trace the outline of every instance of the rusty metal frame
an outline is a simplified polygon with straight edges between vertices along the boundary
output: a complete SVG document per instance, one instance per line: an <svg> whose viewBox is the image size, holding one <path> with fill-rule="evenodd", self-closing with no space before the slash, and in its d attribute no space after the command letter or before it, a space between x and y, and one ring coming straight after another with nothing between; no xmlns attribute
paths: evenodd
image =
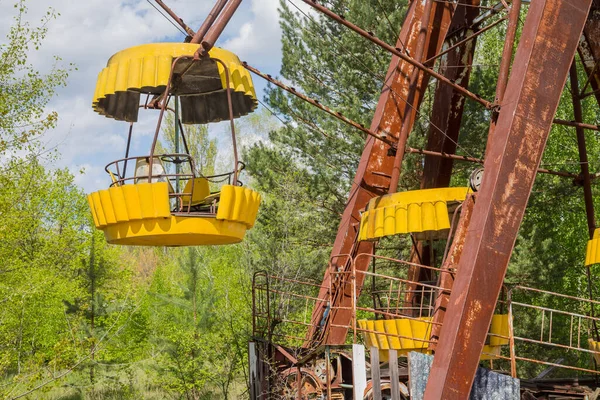
<svg viewBox="0 0 600 400"><path fill-rule="evenodd" d="M150 183L152 179L152 165L154 158L154 154L158 139L165 111L167 110L174 111L167 106L170 99L170 90L173 79L176 64L181 60L186 59L192 59L192 63L179 75L180 79L188 71L193 63L197 62L201 62L207 58L199 57L197 53L192 56L181 56L176 58L172 63L170 74L164 91L160 96L155 98L152 102L158 102L158 107L160 111L150 151L150 168L148 176L148 182ZM240 172L239 166L240 164L238 154L234 116L233 109L232 90L230 80L230 71L226 64L220 58L212 57L209 59L220 64L224 68L226 91L228 106L229 119L234 159L233 184L236 187L238 183L238 176ZM184 133L179 119L176 115L176 121L179 125L182 133ZM187 152L188 150L185 135L182 135ZM147 105L142 106L147 108Z"/></svg>
<svg viewBox="0 0 600 400"><path fill-rule="evenodd" d="M595 94L600 101L600 91L595 85L594 75L598 68L597 56L592 68L585 64L588 77L581 94L577 88L576 71L570 70L575 86L574 93L575 121L564 121L553 118L562 86L554 86L543 93L531 84L538 76L549 76L553 82L564 82L568 71L565 66L570 64L592 0L539 0L531 4L522 36L531 42L521 41L510 80L509 73L521 0L513 0L510 8L504 0L498 3L509 11L509 29L502 58L495 102L489 102L468 90L468 80L460 84L428 67L427 64L462 46L474 41L476 37L500 23L505 17L471 34L463 32L463 37L440 54L441 42L448 33L449 16L455 11L449 3L430 0L412 3L398 42L408 49L404 52L389 45L312 0L302 0L307 4L393 54L393 58L371 128L367 129L310 99L313 105L369 134L332 254L347 253L350 259L343 263L331 262L326 272L318 297L310 297L315 306L304 344L307 348L320 342L339 344L351 327L356 335L356 319L357 301L366 271L357 254L372 257L373 243L356 243L358 213L370 198L397 186L402 158L406 152L446 159L483 162L472 157L458 156L443 148L439 151L404 148L414 122L411 117L419 108L419 91L426 87L428 77L436 78L440 86L448 86L456 96L469 98L491 110L496 114L491 124L485 161L486 179L473 213L473 227L465 235L465 245L456 284L465 297L450 296L449 323L444 325L425 399L457 399L466 398L485 329L493 311L490 304L502 280L536 171L583 180L584 187L589 187L592 176L582 168L581 176L564 172L538 169L547 135L553 123L577 128L578 140L585 129L600 130L599 126L583 123L577 104L583 97ZM218 22L206 32L199 54L203 54L212 47L241 0L232 0ZM324 328L314 322L322 319L326 301L332 306ZM460 324L470 318L472 322L468 334L459 331ZM434 29L438 31L438 43L425 44ZM400 149L396 153L396 168L392 168L389 152L395 148ZM436 8L450 7L442 17L430 11ZM580 157L585 156L585 141L579 140ZM527 119L520 113L523 109L533 110ZM481 14L473 23L472 28L483 21ZM519 359L511 349L511 363ZM500 224L504 228L501 236L495 231ZM544 20L556 21L553 26L545 25ZM476 287L481 280L486 281L485 287ZM592 84L593 92L583 93ZM507 199L506 193L514 193L514 197ZM487 275L481 275L485 263ZM518 338L511 337L511 347ZM285 89L298 96L291 87ZM538 62L529 64L528 59L534 59ZM390 184L389 171L394 171ZM493 15L496 7L486 14ZM387 138L400 140L397 144ZM499 210L491 209L492 202ZM593 0L595 8L600 0ZM525 153L519 146L528 148Z"/></svg>
<svg viewBox="0 0 600 400"><path fill-rule="evenodd" d="M204 38L206 34L219 16L223 9L227 4L229 0L217 0L211 11L210 11L205 20L196 33L191 36L193 36L190 43L196 44L200 44Z"/></svg>
<svg viewBox="0 0 600 400"><path fill-rule="evenodd" d="M343 17L333 12L326 7L319 4L314 0L301 0L305 3L337 22L349 28L363 37L396 56L432 77L452 87L463 95L481 104L489 109L493 108L493 103L486 100L480 96L454 83L434 70L426 66L418 60L404 53L397 48L391 46L375 36L372 32L366 31L354 24L348 21ZM426 4L435 3L440 4L432 0L428 0ZM446 5L456 5L456 3L446 3Z"/></svg>
<svg viewBox="0 0 600 400"><path fill-rule="evenodd" d="M558 104L589 10L592 0L582 0L575 3L568 0L540 0L531 3L517 52L493 138L488 144L488 153L485 164L485 178L473 212L470 229L467 233L454 287L425 393L425 400L444 399L463 399L468 397L477 367L479 357L517 234ZM552 82L552 87L541 86L543 81Z"/></svg>
<svg viewBox="0 0 600 400"><path fill-rule="evenodd" d="M594 94L599 105L600 103L600 75L599 71L600 53L600 35L597 33L600 32L600 0L593 0L589 16L583 31L583 34L580 41L578 51L583 64L583 68L588 76L580 94L581 99ZM588 93L585 92L588 86L591 86L592 91Z"/></svg>
<svg viewBox="0 0 600 400"><path fill-rule="evenodd" d="M200 41L201 46L196 54L203 56L207 55L214 45L233 16L235 12L243 0L225 0L225 6L214 23L210 27L206 33L202 38L194 38ZM222 0L218 1L222 3ZM193 43L197 43L194 40Z"/></svg>
<svg viewBox="0 0 600 400"><path fill-rule="evenodd" d="M480 164L484 164L484 159L477 158L461 155L443 152L439 152L421 149L417 149L410 147L406 147L406 152L412 154L418 154L433 157L450 159L452 160L468 162ZM581 175L569 172L552 170L544 168L537 168L537 173L546 174L573 179L578 181L581 180ZM596 179L599 177L591 174L589 179ZM439 185L436 187L445 187L440 185Z"/></svg>
<svg viewBox="0 0 600 400"><path fill-rule="evenodd" d="M393 148L368 136L359 164L331 254L348 254L373 253L374 245L370 242L356 242L360 212L371 198L387 193L389 189L390 175L393 165ZM406 56L395 50L384 83L384 87L375 112L370 131L384 134L388 137L397 138L402 125L405 121L404 108L406 94L411 90L407 76L413 68L412 64L401 62ZM328 315L325 326L317 327L327 309L327 304L330 299L340 306L348 306L351 302L351 297L344 294L344 287L337 287L334 293L330 293L324 288L319 295L322 300L317 304L313 313L312 323L317 326L308 333L304 346L311 347L320 341L324 341L328 344L344 343L348 326L351 320L351 313L346 310L335 310ZM429 58L440 51L449 28L454 9L453 5L436 3L432 5L434 15L426 29L435 40L429 40L424 58ZM409 54L415 54L417 33L422 29L423 6L422 2L412 2L409 7L406 18L398 39L398 47L404 47ZM324 286L329 286L331 277L328 272L331 268L349 271L351 266L347 259L344 263L335 263L329 266L324 277ZM419 92L423 93L423 88L427 86L429 75L423 73L423 78L419 82ZM359 274L356 278L356 290L359 295L365 277ZM368 265L363 262L356 266L359 271L368 269ZM416 109L421 99L419 95L415 105ZM312 7L316 3L309 2Z"/></svg>

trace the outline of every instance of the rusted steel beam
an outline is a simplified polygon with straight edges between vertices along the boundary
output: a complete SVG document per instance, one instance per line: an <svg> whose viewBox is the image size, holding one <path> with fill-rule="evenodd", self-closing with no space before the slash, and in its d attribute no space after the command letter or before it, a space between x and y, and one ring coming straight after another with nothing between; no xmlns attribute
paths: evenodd
<svg viewBox="0 0 600 400"><path fill-rule="evenodd" d="M201 42L203 49L207 52L212 48L231 19L239 6L243 0L229 0L219 17L215 22L210 28L204 37Z"/></svg>
<svg viewBox="0 0 600 400"><path fill-rule="evenodd" d="M495 102L497 105L502 104L507 86L515 41L519 21L521 6L521 0L513 0L509 14L507 32L504 44L497 83L496 88ZM497 124L499 108L498 107L493 110L492 118L488 134L486 150L486 155L490 148L489 144L493 141Z"/></svg>
<svg viewBox="0 0 600 400"><path fill-rule="evenodd" d="M583 128L577 126L576 130L579 156L581 169L583 178L582 182L584 193L584 199L588 226L589 238L593 239L596 226L594 207L589 168L586 145L585 132ZM571 91L573 106L575 120L579 122L583 121L583 113L579 88L577 65L575 59L571 66L570 73ZM594 297L590 267L586 266L588 293L591 300ZM597 323L593 321L594 338L597 340L599 335ZM591 317L595 315L594 305L591 303Z"/></svg>
<svg viewBox="0 0 600 400"><path fill-rule="evenodd" d="M370 199L387 193L394 158L390 154L392 147L369 136L366 142L339 227L332 251L332 256L343 254L373 253L373 242L364 242L356 243L360 218L360 210L364 209ZM324 320L324 313L329 312L328 305L329 298L336 307L351 307L352 298L344 285L330 294L327 287L337 287L330 282L331 275L328 269L325 273L321 290L318 297L322 300L317 302L312 314L311 323L316 327L309 330L304 346L309 347L320 341L330 344L341 344L345 342L348 329L340 326L349 326L352 315L351 310L333 309ZM379 101L371 124L370 131L393 138L398 136L404 117L404 103L409 87L408 75L412 69L410 64L403 62L401 57L393 55ZM428 27L421 27L423 4L419 0L410 3L397 43L398 47L405 45L409 53L413 54L416 46L418 33L422 28L430 32L426 56L431 57L439 52L449 28L454 5L446 3L437 3L433 5L433 17ZM351 271L350 266L344 258L335 259L329 268L336 270ZM368 270L368 258L364 257L355 264L357 272ZM357 273L356 286L358 296L362 287L364 274ZM429 79L423 79L421 85L425 88Z"/></svg>
<svg viewBox="0 0 600 400"><path fill-rule="evenodd" d="M389 192L397 192L400 175L405 152L404 151L409 135L412 130L416 116L416 109L413 105L417 96L422 96L423 92L416 93L419 89L423 90L427 88L418 88L419 81L423 81L423 72L414 66L410 74L409 90L404 107L404 112L405 120L401 127L400 133L398 139L397 151L395 157L391 176ZM430 32L425 29L421 29L418 34L417 42L413 58L419 62L423 61L426 41ZM435 0L425 0L424 10L421 21L421 26L424 27L428 26L431 19L431 12Z"/></svg>
<svg viewBox="0 0 600 400"><path fill-rule="evenodd" d="M502 103L506 91L506 87L508 83L509 75L516 35L519 19L521 7L521 0L513 0L510 9L508 20L508 27L505 40L502 56L497 85L495 101L498 105Z"/></svg>
<svg viewBox="0 0 600 400"><path fill-rule="evenodd" d="M468 398L474 377L519 228L560 98L592 0L538 0L531 3L498 119L496 131L485 162L485 174L473 213L454 285L425 393L424 400L460 400Z"/></svg>
<svg viewBox="0 0 600 400"><path fill-rule="evenodd" d="M225 7L203 37L200 40L201 48L197 53L201 55L207 54L212 48L233 16L240 4L242 0L230 0L226 2Z"/></svg>
<svg viewBox="0 0 600 400"><path fill-rule="evenodd" d="M453 50L464 45L464 44L475 39L482 34L493 28L508 18L503 17L505 18L501 18L487 26L475 32L470 31L468 36L456 43L455 43L438 54L430 58L423 63L424 65L431 66L432 62L447 54ZM464 32L466 27L464 27L459 31Z"/></svg>
<svg viewBox="0 0 600 400"><path fill-rule="evenodd" d="M438 286L440 289L436 296L433 313L433 322L431 331L429 349L435 351L439 338L442 325L448 306L450 294L452 291L461 256L463 252L467 231L470 223L475 201L475 194L470 194L461 205L459 221L450 249L441 269L449 270L455 270L455 273L444 273L440 274Z"/></svg>
<svg viewBox="0 0 600 400"><path fill-rule="evenodd" d="M477 158L454 154L448 153L435 152L426 150L407 147L405 152L412 154L419 154L428 156L448 159L460 161L472 162L473 163L484 164L484 160ZM543 168L538 168L537 172L539 173L552 175L559 176L576 180L582 179L581 175L573 173L562 171L551 170ZM600 175L600 174L594 174L596 175L591 175L591 179L597 179ZM446 187L444 186L436 186L439 187Z"/></svg>
<svg viewBox="0 0 600 400"><path fill-rule="evenodd" d="M393 47L378 38L371 32L366 31L325 7L317 3L316 0L302 0L302 1L334 20L349 28L360 35L406 62L421 70L430 76L448 85L453 87L463 95L481 104L490 110L494 104L452 82L440 74L404 53L398 48ZM451 7L455 4L449 3L445 3L445 7ZM436 4L444 4L435 1ZM413 54L411 51L409 54Z"/></svg>
<svg viewBox="0 0 600 400"><path fill-rule="evenodd" d="M455 155L465 103L465 98L458 93L451 87L438 83L435 92L427 143L425 151L420 153L425 155L421 188L426 189L444 187L449 186L453 165L454 157L441 157L437 154ZM453 17L450 32L458 31L462 32L462 36L453 35L452 38L446 38L446 47L454 50L438 53L446 55L438 61L439 71L455 83L467 88L469 83L476 42L476 36L466 42L463 37L472 37L472 30L468 29L481 10L476 7L467 7L466 5L479 6L480 0L471 0L462 7L458 7ZM414 265L410 265L408 273L408 279L415 282L427 281L433 278L430 270ZM414 264L427 265L433 265L435 260L418 260L417 255L430 255L429 243L419 242L411 260ZM414 293L408 290L404 300L408 304L412 304ZM479 163L483 161L472 159Z"/></svg>
<svg viewBox="0 0 600 400"><path fill-rule="evenodd" d="M581 93L582 97L588 86L591 86L592 92L600 105L600 68L598 65L600 61L600 0L593 0L591 8L579 45L578 52L583 63L584 69L588 77L588 82L585 83Z"/></svg>
<svg viewBox="0 0 600 400"><path fill-rule="evenodd" d="M577 136L578 150L583 182L584 197L587 221L590 239L592 240L596 227L593 198L591 184L591 180L588 161L586 145L585 132L583 128L577 126L576 130ZM570 71L570 78L574 117L577 122L582 122L583 118L583 111L579 92L578 75L576 62L573 60Z"/></svg>
<svg viewBox="0 0 600 400"><path fill-rule="evenodd" d="M215 21L229 0L217 0L217 1L201 26L195 34L193 34L193 37L190 43L200 44L204 37Z"/></svg>
<svg viewBox="0 0 600 400"><path fill-rule="evenodd" d="M590 96L592 96L596 95L600 93L600 89L596 89L591 92L583 93L581 95L581 99L584 99Z"/></svg>
<svg viewBox="0 0 600 400"><path fill-rule="evenodd" d="M455 154L464 110L465 98L453 88L438 82L434 99L426 148L421 189L445 187L449 186L453 163L453 158L440 158L432 153ZM464 43L446 55L440 62L439 69L446 77L464 88L468 88L476 43L476 38L465 43L460 37L456 37L447 43L451 48L453 42ZM472 25L479 13L479 9L472 7L459 7L455 13L451 31ZM463 30L463 34L466 38L471 35L472 30ZM466 4L478 5L480 0L472 0ZM479 159L474 162L481 162Z"/></svg>
<svg viewBox="0 0 600 400"><path fill-rule="evenodd" d="M430 159L435 159L440 158L452 160L464 161L474 163L483 164L484 160L483 159L443 152L433 151L422 149L418 149L410 147L406 147L405 152L411 154L418 154L427 156ZM421 185L423 189L428 188L441 187L445 187L443 186L434 185L430 182L433 182L437 181L437 176L427 176L429 182L423 181Z"/></svg>
<svg viewBox="0 0 600 400"><path fill-rule="evenodd" d="M329 108L329 107L323 105L318 101L298 92L295 88L290 87L275 79L270 74L265 74L243 61L243 66L250 71L271 83L322 110L339 120L371 136L376 139L381 141L391 146L395 146L396 143L386 137L373 132L364 126L346 117L342 114Z"/></svg>
<svg viewBox="0 0 600 400"><path fill-rule="evenodd" d="M594 93L598 90L595 90L590 93L586 93L587 88L591 81L596 76L596 72L600 66L600 62L596 61L595 60L594 65L591 69L585 69L588 76L583 86L579 95L581 100L590 95L596 94Z"/></svg>
<svg viewBox="0 0 600 400"><path fill-rule="evenodd" d="M184 23L183 19L182 19L176 14L161 0L155 0L155 1L169 16L185 30L188 35L188 36L192 37L196 34L195 33L191 28Z"/></svg>
<svg viewBox="0 0 600 400"><path fill-rule="evenodd" d="M579 128L578 127L589 130L600 131L600 126L596 125L588 124L583 123L574 121L567 121L559 119L554 119L554 124L573 127Z"/></svg>

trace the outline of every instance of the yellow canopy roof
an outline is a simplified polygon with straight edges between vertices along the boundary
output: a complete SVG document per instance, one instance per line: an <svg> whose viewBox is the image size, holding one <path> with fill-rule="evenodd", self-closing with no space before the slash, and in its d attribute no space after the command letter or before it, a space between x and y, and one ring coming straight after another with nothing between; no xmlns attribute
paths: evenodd
<svg viewBox="0 0 600 400"><path fill-rule="evenodd" d="M366 210L362 215L360 227L359 240L374 240L381 237L405 233L415 233L446 230L450 228L448 204L461 202L465 200L469 189L465 187L457 187L453 188L429 189L395 193L375 198L370 201Z"/></svg>
<svg viewBox="0 0 600 400"><path fill-rule="evenodd" d="M229 110L225 88L227 77L225 70L215 59L221 60L228 68L234 115L238 117L252 112L257 106L256 94L250 74L242 65L238 57L232 53L219 48L213 48L209 53L210 58L204 58L193 63L192 57L198 48L198 44L180 43L157 43L137 46L118 52L110 58L106 67L99 74L92 105L95 111L110 118L132 122L137 122L141 94L157 95L164 92L169 78L174 59L181 56L191 57L179 60L175 67L172 85L170 93L180 96L181 102L182 122L189 124L201 124L229 119Z"/></svg>

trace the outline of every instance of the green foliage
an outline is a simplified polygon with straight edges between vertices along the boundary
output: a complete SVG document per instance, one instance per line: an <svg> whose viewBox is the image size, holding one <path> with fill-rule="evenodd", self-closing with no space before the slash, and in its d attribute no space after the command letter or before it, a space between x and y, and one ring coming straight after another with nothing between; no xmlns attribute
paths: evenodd
<svg viewBox="0 0 600 400"><path fill-rule="evenodd" d="M64 170L47 171L34 157L26 160L14 159L8 162L7 169L11 174L0 174L0 213L3 222L0 231L0 258L4 261L0 271L0 298L2 302L0 332L0 373L3 379L15 384L2 387L9 393L22 390L27 386L51 381L63 370L87 363L87 359L93 359L107 337L114 335L115 327L124 323L132 299L128 299L127 274L118 262L118 250L107 247L102 236L92 232L89 211L84 195L74 183L72 175ZM128 355L121 353L120 361Z"/></svg>
<svg viewBox="0 0 600 400"><path fill-rule="evenodd" d="M244 397L246 344L251 334L251 277L257 271L320 283L365 139L364 135L276 88L269 87L265 101L286 123L281 125L265 112L255 114L236 124L247 169L243 178L264 197L257 222L242 244L233 246L177 249L123 249L107 245L101 233L93 229L86 200L69 171L46 169L36 157L5 160L0 176L0 396L10 398L32 391L33 398L109 399L164 398L208 399ZM304 15L284 1L280 2L284 60L280 75L295 87L357 121L369 125L391 57L328 18ZM582 263L587 234L581 188L561 178L538 176L505 282L521 284L587 297L587 284ZM32 141L56 122L56 115L42 111L57 88L65 82L67 71L58 67L59 58L47 75L27 63L27 54L42 45L48 23L58 15L51 9L36 29L24 22L25 2L20 1L7 44L0 45L0 155L15 149L36 149ZM328 6L393 44L406 7L394 0L330 0ZM505 24L499 25L497 34L480 36L470 89L489 99L493 98ZM210 175L232 160L216 149L223 144L210 136L206 126L185 126L190 153L196 159L196 173ZM491 113L468 100L462 124L459 153L482 157ZM577 150L572 128L554 127L543 160L544 167L578 172ZM285 299L272 310L276 318L288 315L301 321L309 318L312 310L306 303ZM406 156L402 189L417 188L422 170L421 156ZM384 252L408 259L411 243L408 238L389 238L379 243ZM175 152L174 119L167 116L157 153ZM425 116L418 120L409 141L415 147L423 147L430 124ZM586 132L592 171L599 169L600 143L595 133ZM522 317L523 336L540 327L540 316L530 312ZM453 184L463 186L473 166L456 162ZM271 286L315 296L319 286L304 288L288 281ZM599 113L595 99L589 97L584 104L586 122L598 121ZM557 117L572 120L569 93L565 91ZM569 302L542 296L530 299L533 303L568 308ZM302 337L304 329L281 326L277 333ZM431 107L432 91L427 90L421 115L426 115ZM557 341L566 338L566 331L556 331ZM378 271L388 273L392 268L381 264ZM369 305L370 299L362 298L360 304Z"/></svg>
<svg viewBox="0 0 600 400"><path fill-rule="evenodd" d="M167 251L155 273L150 288L150 307L153 311L151 323L155 345L162 349L162 361L156 365L161 377L162 386L192 399L215 398L230 398L235 385L243 375L246 352L246 343L249 336L248 275L240 261L242 257L240 246L224 248L190 248Z"/></svg>
<svg viewBox="0 0 600 400"><path fill-rule="evenodd" d="M55 127L57 120L57 112L46 113L44 108L55 93L57 87L65 85L69 69L73 68L72 64L66 69L60 67L61 58L55 57L48 72L44 74L27 62L30 52L38 50L47 34L47 25L59 15L53 9L49 9L40 21L38 26L33 26L26 21L27 11L26 0L21 0L14 5L15 11L15 16L7 38L7 43L0 44L0 111L0 154L10 149L33 149L31 141L50 128Z"/></svg>
<svg viewBox="0 0 600 400"><path fill-rule="evenodd" d="M205 125L183 125L185 138L189 149L189 153L195 161L196 174L201 174L207 176L214 175L217 155L217 140L209 138L208 127ZM175 153L177 148L176 142L175 121L173 115L169 113L165 117L162 128L163 134L163 142L157 143L156 154ZM179 153L185 153L185 146L180 131ZM188 164L182 164L182 173L190 172Z"/></svg>
<svg viewBox="0 0 600 400"><path fill-rule="evenodd" d="M300 13L283 0L280 5L283 55L281 75L300 91L351 118L368 126L381 90L384 73L387 69L390 58L389 54L374 48L357 35L326 17L306 16ZM335 214L341 213L356 169L364 141L364 134L344 124L297 98L272 87L268 91L266 99L274 112L283 115L287 124L280 129L271 131L269 138L275 146L285 151L285 156L306 170L310 179L311 195ZM334 11L344 14L349 20L361 21L361 26L374 31L385 40L392 43L397 39L397 30L403 17L404 7L396 1L375 0L370 2L358 1L334 1L329 5ZM255 162L254 158L247 158L249 163ZM261 154L259 149L254 154Z"/></svg>

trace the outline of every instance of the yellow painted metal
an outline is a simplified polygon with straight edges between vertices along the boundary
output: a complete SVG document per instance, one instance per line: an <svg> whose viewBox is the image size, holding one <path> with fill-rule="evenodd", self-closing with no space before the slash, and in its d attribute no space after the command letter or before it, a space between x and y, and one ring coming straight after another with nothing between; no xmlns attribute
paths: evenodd
<svg viewBox="0 0 600 400"><path fill-rule="evenodd" d="M157 246L188 246L233 244L241 241L248 229L252 228L256 218L261 198L258 193L246 188L227 185L223 186L216 216L172 214L170 210L168 183L163 182L116 186L90 194L88 200L96 227L104 232L107 240L110 244Z"/></svg>
<svg viewBox="0 0 600 400"><path fill-rule="evenodd" d="M387 350L392 349L397 350L399 356L405 356L412 351L430 354L429 341L432 325L430 316L421 318L403 318L387 320L357 320L358 326L362 330L366 346L380 349L380 359L388 362L388 354ZM498 314L493 316L490 331L489 344L485 344L480 360L496 359L500 353L501 346L508 345L508 314Z"/></svg>
<svg viewBox="0 0 600 400"><path fill-rule="evenodd" d="M140 98L140 94L161 94L165 89L170 75L173 62L176 58L183 56L192 57L199 46L187 43L156 43L137 46L118 52L110 58L106 67L99 74L92 104L95 111L110 118L132 122L137 121ZM237 56L230 52L216 47L209 52L210 57L193 63L191 58L182 59L175 68L175 74L186 73L172 89L171 93L181 95L182 121L186 123L206 123L229 119L229 115L226 96L227 76L222 65L213 59L220 59L229 69L229 86L232 90L233 106L235 117L248 114L256 108L257 100L254 86L250 74L243 66Z"/></svg>
<svg viewBox="0 0 600 400"><path fill-rule="evenodd" d="M508 337L509 335L509 331L508 314L495 314L492 318L490 329L491 334L489 340L489 344L494 347L499 346L508 345L509 341Z"/></svg>
<svg viewBox="0 0 600 400"><path fill-rule="evenodd" d="M600 342L598 342L590 338L589 340L588 338L589 349L594 352L593 355L594 359L596 362L596 364L600 364Z"/></svg>
<svg viewBox="0 0 600 400"><path fill-rule="evenodd" d="M466 187L429 189L395 193L375 198L371 200L362 216L360 225L359 240L374 240L386 236L407 233L414 233L442 231L450 228L449 206L464 201L469 191Z"/></svg>
<svg viewBox="0 0 600 400"><path fill-rule="evenodd" d="M588 241L586 255L585 265L588 266L600 263L600 228L595 230L594 234L592 239Z"/></svg>
<svg viewBox="0 0 600 400"><path fill-rule="evenodd" d="M381 350L396 349L399 356L405 356L411 351L415 351L429 353L427 349L429 345L429 338L431 331L431 318L421 318L417 319L401 318L402 319L384 320L357 320L360 329L365 330L365 342L368 347L373 346ZM387 351L382 351L380 356L385 359L387 358Z"/></svg>
<svg viewBox="0 0 600 400"><path fill-rule="evenodd" d="M183 193L191 194L191 206L196 205L201 203L206 197L210 195L210 188L208 180L206 178L200 177L193 180L188 180L183 190ZM182 196L183 206L189 204L190 198L189 194L186 196Z"/></svg>

